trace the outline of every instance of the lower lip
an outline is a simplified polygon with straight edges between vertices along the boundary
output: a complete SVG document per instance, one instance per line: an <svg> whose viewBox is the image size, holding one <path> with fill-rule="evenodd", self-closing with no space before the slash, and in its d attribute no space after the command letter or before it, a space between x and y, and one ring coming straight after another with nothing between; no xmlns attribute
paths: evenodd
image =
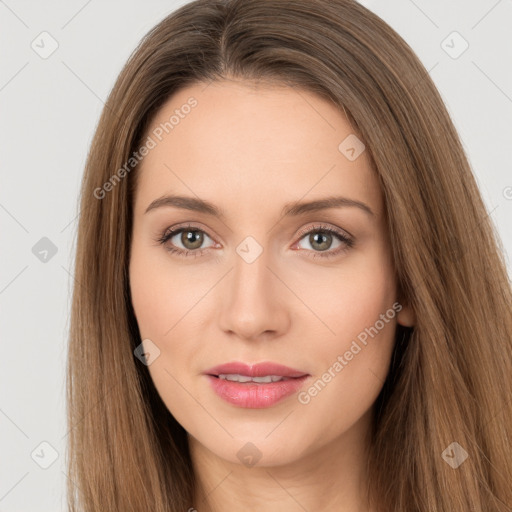
<svg viewBox="0 0 512 512"><path fill-rule="evenodd" d="M257 409L269 407L298 391L308 377L307 375L297 378L292 378L288 380L268 383L243 383L235 382L208 375L208 378L213 389L217 395L229 403L240 407Z"/></svg>

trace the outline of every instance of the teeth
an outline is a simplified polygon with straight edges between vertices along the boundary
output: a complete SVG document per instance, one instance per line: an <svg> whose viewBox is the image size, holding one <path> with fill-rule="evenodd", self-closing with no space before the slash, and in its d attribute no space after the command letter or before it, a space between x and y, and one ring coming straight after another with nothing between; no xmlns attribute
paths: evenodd
<svg viewBox="0 0 512 512"><path fill-rule="evenodd" d="M271 375L259 377L251 377L243 375L235 374L221 374L218 376L220 379L243 383L247 382L264 383L268 383L275 382L283 380L288 380L288 378L286 377Z"/></svg>

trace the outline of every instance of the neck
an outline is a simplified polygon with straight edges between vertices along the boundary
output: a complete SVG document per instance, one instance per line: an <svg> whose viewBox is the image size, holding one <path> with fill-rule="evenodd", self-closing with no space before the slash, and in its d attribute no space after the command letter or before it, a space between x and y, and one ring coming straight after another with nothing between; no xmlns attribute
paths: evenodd
<svg viewBox="0 0 512 512"><path fill-rule="evenodd" d="M269 466L258 466L248 467L228 461L218 456L189 435L190 453L198 484L195 493L194 508L199 512L218 512L228 510L244 510L274 512L310 510L322 510L326 512L372 512L368 506L366 497L367 479L366 467L371 414L371 410L347 431L337 438L325 444L321 444L323 440L318 439L316 444L321 446L306 451L294 460L286 463Z"/></svg>

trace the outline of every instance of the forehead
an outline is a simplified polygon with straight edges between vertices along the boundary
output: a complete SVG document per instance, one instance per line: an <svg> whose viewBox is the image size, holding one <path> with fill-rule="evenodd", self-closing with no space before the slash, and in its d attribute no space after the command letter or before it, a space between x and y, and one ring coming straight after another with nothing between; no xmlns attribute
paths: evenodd
<svg viewBox="0 0 512 512"><path fill-rule="evenodd" d="M167 100L154 117L146 135L152 139L154 146L143 159L138 182L137 203L149 203L157 197L169 192L182 192L216 202L226 203L231 198L237 198L237 207L257 208L276 203L276 208L289 201L304 199L314 199L328 195L343 195L372 204L372 209L379 213L382 207L380 190L377 178L371 168L367 152L344 114L332 104L311 92L286 86L241 82L224 81L207 84L195 84L181 90ZM145 204L138 204L136 208L142 209Z"/></svg>

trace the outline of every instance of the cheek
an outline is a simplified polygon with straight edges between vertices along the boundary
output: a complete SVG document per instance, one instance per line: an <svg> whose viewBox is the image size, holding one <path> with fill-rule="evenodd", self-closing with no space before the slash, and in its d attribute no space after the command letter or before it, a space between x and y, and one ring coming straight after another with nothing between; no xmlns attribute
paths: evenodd
<svg viewBox="0 0 512 512"><path fill-rule="evenodd" d="M395 292L395 284L392 264L386 251L377 247L372 251L359 254L347 261L346 265L332 271L326 280L317 281L318 287L309 287L308 301L324 325L322 329L324 339L321 346L330 351L335 347L341 350L367 328L373 326L392 306L396 299ZM396 312L390 311L393 321L396 316Z"/></svg>
<svg viewBox="0 0 512 512"><path fill-rule="evenodd" d="M158 393L168 409L180 423L185 422L190 415L201 415L197 401L191 398L190 391L197 395L186 380L192 376L186 372L194 372L196 363L194 358L200 348L198 342L201 338L195 330L200 329L200 301L211 285L192 272L174 272L170 266L165 251L153 251L135 244L132 248L129 269L132 304L142 340L149 339L159 348L159 354L147 368Z"/></svg>
<svg viewBox="0 0 512 512"><path fill-rule="evenodd" d="M206 278L199 272L177 271L178 267L171 268L168 255L164 250L156 251L135 245L132 250L129 269L132 302L141 336L163 340L171 340L175 331L187 323L194 314L193 310L207 291L211 280Z"/></svg>
<svg viewBox="0 0 512 512"><path fill-rule="evenodd" d="M393 349L397 314L400 307L396 302L394 278L390 261L379 252L359 261L356 269L333 276L331 293L324 295L320 310L324 312L322 320L331 329L315 347L318 371L310 385L299 398L304 407L303 413L313 417L323 418L323 436L332 437L347 429L370 408L378 395L386 378Z"/></svg>
<svg viewBox="0 0 512 512"><path fill-rule="evenodd" d="M210 310L214 294L210 290L219 280L219 276L212 275L211 269L206 266L180 264L170 261L170 257L165 250L157 250L153 247L147 248L140 244L133 244L129 268L131 300L142 340L149 339L160 349L160 355L148 368L158 389L170 389L180 385L169 376L173 375L180 382L197 374L202 370L197 357L204 348L206 313L206 309Z"/></svg>

